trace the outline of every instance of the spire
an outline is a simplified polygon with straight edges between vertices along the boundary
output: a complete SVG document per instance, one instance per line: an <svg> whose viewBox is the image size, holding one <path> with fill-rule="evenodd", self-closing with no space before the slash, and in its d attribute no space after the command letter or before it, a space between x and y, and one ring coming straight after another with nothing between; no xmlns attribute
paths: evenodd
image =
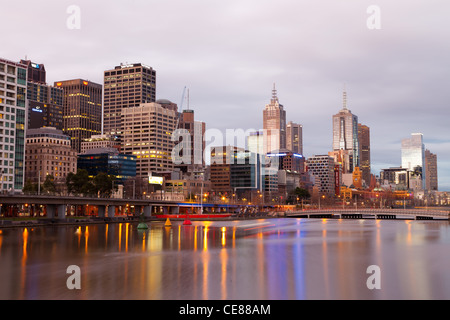
<svg viewBox="0 0 450 320"><path fill-rule="evenodd" d="M275 83L273 84L272 95L272 100L271 98L272 103L278 102L277 92Z"/></svg>

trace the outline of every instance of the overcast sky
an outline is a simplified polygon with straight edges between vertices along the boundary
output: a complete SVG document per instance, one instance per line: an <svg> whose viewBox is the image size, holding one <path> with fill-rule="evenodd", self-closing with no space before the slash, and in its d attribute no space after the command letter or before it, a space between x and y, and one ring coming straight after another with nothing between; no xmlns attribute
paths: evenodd
<svg viewBox="0 0 450 320"><path fill-rule="evenodd" d="M15 61L26 58L45 65L48 83L81 77L103 85L103 71L123 63L145 63L157 71L157 99L167 99L180 104L184 86L189 88L191 109L195 109L196 119L206 122L207 128L228 129L262 129L262 110L270 100L272 87L275 82L280 103L284 105L288 120L303 124L304 153L306 157L329 152L332 144L332 116L342 108L342 91L345 82L348 98L348 107L371 131L372 172L378 175L381 168L401 166L401 140L416 132L423 133L426 147L438 156L439 190L450 190L450 131L449 127L450 75L450 0L370 0L273 0L164 0L20 1L3 1L0 23L1 35L0 57ZM73 5L80 9L79 21L74 11L66 11ZM370 5L378 6L380 15L367 10Z"/></svg>

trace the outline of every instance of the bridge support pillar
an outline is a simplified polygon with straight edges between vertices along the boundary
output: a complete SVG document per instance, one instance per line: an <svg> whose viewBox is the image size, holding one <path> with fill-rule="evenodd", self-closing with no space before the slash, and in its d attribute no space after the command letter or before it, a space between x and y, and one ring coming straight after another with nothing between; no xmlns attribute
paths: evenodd
<svg viewBox="0 0 450 320"><path fill-rule="evenodd" d="M51 218L51 219L55 218L55 213L56 209L54 205L46 205L46 212L47 218Z"/></svg>
<svg viewBox="0 0 450 320"><path fill-rule="evenodd" d="M114 217L115 215L115 206L113 205L109 205L108 208L108 217Z"/></svg>
<svg viewBox="0 0 450 320"><path fill-rule="evenodd" d="M142 211L142 206L138 205L135 205L134 210L134 216L140 216Z"/></svg>
<svg viewBox="0 0 450 320"><path fill-rule="evenodd" d="M146 205L148 206L144 206L144 217L151 217L152 207L151 205Z"/></svg>
<svg viewBox="0 0 450 320"><path fill-rule="evenodd" d="M106 206L104 205L99 205L98 208L98 217L104 218L105 216L106 210Z"/></svg>
<svg viewBox="0 0 450 320"><path fill-rule="evenodd" d="M179 214L179 206L174 206L176 207L171 207L171 213L174 214Z"/></svg>
<svg viewBox="0 0 450 320"><path fill-rule="evenodd" d="M169 213L169 208L167 206L163 206L163 214L166 215Z"/></svg>
<svg viewBox="0 0 450 320"><path fill-rule="evenodd" d="M56 206L57 211L58 219L65 219L66 217L66 213L67 205L65 204L60 204Z"/></svg>

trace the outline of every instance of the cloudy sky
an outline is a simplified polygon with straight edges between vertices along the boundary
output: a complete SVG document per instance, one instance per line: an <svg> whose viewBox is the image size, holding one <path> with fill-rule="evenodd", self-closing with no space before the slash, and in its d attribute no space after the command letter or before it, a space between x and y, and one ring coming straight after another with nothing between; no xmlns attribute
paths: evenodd
<svg viewBox="0 0 450 320"><path fill-rule="evenodd" d="M401 140L414 132L423 133L426 147L438 155L439 190L450 190L450 131L449 127L450 75L450 1L446 0L276 0L226 0L161 0L27 1L15 0L2 5L0 57L16 61L26 58L46 66L48 83L79 77L103 84L103 71L123 63L143 63L157 70L157 96L180 104L184 87L189 88L191 109L195 110L197 119L206 122L207 128L228 129L262 129L262 109L270 101L272 86L276 83L279 99L287 111L287 120L303 124L305 156L328 153L332 143L332 116L342 108L342 91L345 82L348 98L348 108L359 117L359 122L371 127L372 172L378 175L381 168L401 165ZM368 9L372 4L379 8L379 14ZM79 15L69 10L72 6L79 8Z"/></svg>

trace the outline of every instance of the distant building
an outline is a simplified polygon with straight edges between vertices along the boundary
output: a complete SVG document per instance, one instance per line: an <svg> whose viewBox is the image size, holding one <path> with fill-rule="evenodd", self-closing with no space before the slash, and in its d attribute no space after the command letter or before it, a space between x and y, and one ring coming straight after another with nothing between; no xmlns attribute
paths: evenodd
<svg viewBox="0 0 450 320"><path fill-rule="evenodd" d="M401 146L401 152L402 168L408 169L408 170L416 172L416 175L419 175L422 180L422 189L425 189L426 176L425 163L425 147L423 143L423 134L419 133L413 133L410 138L403 139Z"/></svg>
<svg viewBox="0 0 450 320"><path fill-rule="evenodd" d="M425 150L425 167L426 175L425 173L426 179L426 190L431 191L438 191L438 180L437 159L437 155L432 153L428 150Z"/></svg>
<svg viewBox="0 0 450 320"><path fill-rule="evenodd" d="M316 184L318 188L319 193L325 195L333 196L336 192L335 177L335 163L332 157L325 155L316 155L307 159L306 163L307 167L307 171L315 177Z"/></svg>
<svg viewBox="0 0 450 320"><path fill-rule="evenodd" d="M118 136L120 138L123 134L124 129L121 120L122 110L131 107L138 107L143 103L150 103L156 101L156 71L150 67L140 63L132 64L121 64L113 69L104 71L104 124L103 133L114 136Z"/></svg>
<svg viewBox="0 0 450 320"><path fill-rule="evenodd" d="M370 145L370 129L367 125L358 124L358 136L360 151L360 169L362 173L362 178L368 187L371 183L371 168Z"/></svg>
<svg viewBox="0 0 450 320"><path fill-rule="evenodd" d="M266 105L263 111L263 119L264 141L264 154L268 153L274 150L285 149L286 147L286 112L284 109L283 105L280 105L274 83L274 87L272 91L272 97L270 103Z"/></svg>
<svg viewBox="0 0 450 320"><path fill-rule="evenodd" d="M24 185L24 167L25 149L27 98L26 100L27 82L27 66L23 64L14 62L0 58L0 192L11 191L21 192Z"/></svg>
<svg viewBox="0 0 450 320"><path fill-rule="evenodd" d="M286 127L286 149L287 149L294 153L303 155L303 128L301 124L294 123L291 121L289 121Z"/></svg>
<svg viewBox="0 0 450 320"><path fill-rule="evenodd" d="M78 167L78 170L82 169L86 170L91 177L98 175L100 173L105 173L110 176L113 176L118 183L122 183L128 179L136 177L136 156L132 155L120 154L115 148L101 148L95 149L88 150L86 154L79 154L77 163Z"/></svg>
<svg viewBox="0 0 450 320"><path fill-rule="evenodd" d="M25 180L36 184L40 181L41 185L45 180L47 175L53 176L57 184L64 185L66 176L70 173L76 173L77 169L77 152L71 147L70 136L66 135L60 130L50 127L35 129L28 129L26 139L25 174Z"/></svg>
<svg viewBox="0 0 450 320"><path fill-rule="evenodd" d="M350 158L349 167L349 173L351 173L355 167L359 167L360 163L359 154L360 156L360 149L358 137L358 117L351 112L347 107L347 95L344 90L343 97L343 108L336 114L332 116L333 132L333 151L346 150Z"/></svg>
<svg viewBox="0 0 450 320"><path fill-rule="evenodd" d="M81 153L85 153L89 151L89 150L101 148L116 148L118 143L116 138L114 136L108 135L93 135L89 138L85 139L84 140L81 144Z"/></svg>
<svg viewBox="0 0 450 320"><path fill-rule="evenodd" d="M175 143L172 139L172 135L176 128L177 124L177 114L174 110L165 108L162 104L154 103L144 103L136 107L130 107L122 109L122 119L124 130L122 148L123 153L136 156L137 165L136 170L136 175L141 178L147 177L151 175L167 173L172 173L174 166L172 159L172 153Z"/></svg>
<svg viewBox="0 0 450 320"><path fill-rule="evenodd" d="M79 153L81 152L81 144L85 139L95 135L101 134L102 112L102 85L90 81L78 79L73 80L59 81L54 83L54 87L63 88L64 92L63 104L64 108L63 113L63 131L71 137L71 143L73 148Z"/></svg>

